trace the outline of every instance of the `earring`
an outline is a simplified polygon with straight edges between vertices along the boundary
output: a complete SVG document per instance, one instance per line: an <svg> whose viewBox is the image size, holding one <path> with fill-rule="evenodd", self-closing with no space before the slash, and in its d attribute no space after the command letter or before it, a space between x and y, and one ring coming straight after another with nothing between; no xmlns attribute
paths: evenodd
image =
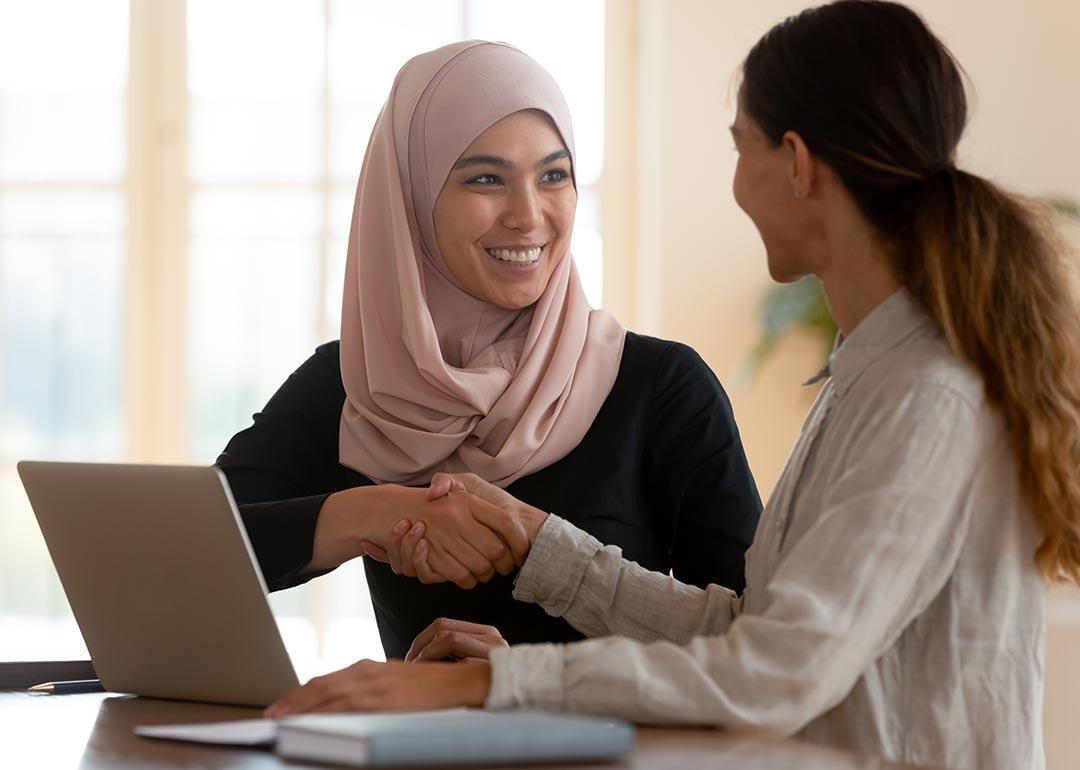
<svg viewBox="0 0 1080 770"><path fill-rule="evenodd" d="M794 193L794 197L799 200L802 196L801 192L797 189L793 191Z"/></svg>

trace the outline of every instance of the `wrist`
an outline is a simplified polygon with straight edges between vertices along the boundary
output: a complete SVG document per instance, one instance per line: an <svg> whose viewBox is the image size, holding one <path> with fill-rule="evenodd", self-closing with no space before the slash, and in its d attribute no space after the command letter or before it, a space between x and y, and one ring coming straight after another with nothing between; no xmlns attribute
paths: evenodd
<svg viewBox="0 0 1080 770"><path fill-rule="evenodd" d="M539 532L549 515L548 513L532 506L527 505L523 505L518 514L518 520L525 530L529 543L530 547L534 544Z"/></svg>
<svg viewBox="0 0 1080 770"><path fill-rule="evenodd" d="M355 501L350 536L357 544L363 539L384 548L389 545L391 530L405 517L415 522L416 505L423 500L423 491L409 488L396 484L383 484L348 490L358 496Z"/></svg>
<svg viewBox="0 0 1080 770"><path fill-rule="evenodd" d="M331 569L361 554L359 547L359 540L353 538L351 530L354 518L351 514L354 507L349 494L352 490L346 490L334 493L327 497L321 508L317 519L311 560L307 566L307 570L322 570Z"/></svg>
<svg viewBox="0 0 1080 770"><path fill-rule="evenodd" d="M458 690L466 706L483 707L487 700L491 689L491 664L486 659L455 664L454 668L460 670L461 678Z"/></svg>
<svg viewBox="0 0 1080 770"><path fill-rule="evenodd" d="M387 501L394 485L349 488L332 494L325 500L316 523L315 540L312 558L308 569L330 569L352 559L364 555L359 542L366 540L383 547L387 544L390 530L401 516Z"/></svg>

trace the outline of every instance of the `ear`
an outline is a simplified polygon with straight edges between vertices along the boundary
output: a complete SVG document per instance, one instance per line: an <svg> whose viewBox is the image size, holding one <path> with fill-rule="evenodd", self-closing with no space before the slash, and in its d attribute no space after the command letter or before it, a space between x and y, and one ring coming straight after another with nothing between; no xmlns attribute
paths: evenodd
<svg viewBox="0 0 1080 770"><path fill-rule="evenodd" d="M816 181L816 163L805 142L799 134L793 131L786 131L781 139L781 143L788 156L788 176L794 197L806 199L814 192Z"/></svg>

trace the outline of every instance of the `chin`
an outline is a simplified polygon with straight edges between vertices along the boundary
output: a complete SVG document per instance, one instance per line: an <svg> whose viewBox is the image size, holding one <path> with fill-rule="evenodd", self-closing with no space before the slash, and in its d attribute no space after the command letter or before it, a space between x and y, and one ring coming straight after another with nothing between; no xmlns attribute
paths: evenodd
<svg viewBox="0 0 1080 770"><path fill-rule="evenodd" d="M778 255L767 249L767 266L771 278L778 283L792 283L799 280L809 274L809 271L790 254Z"/></svg>
<svg viewBox="0 0 1080 770"><path fill-rule="evenodd" d="M514 310L522 310L536 303L540 295L533 296L529 296L520 296L500 298L495 304L505 309Z"/></svg>
<svg viewBox="0 0 1080 770"><path fill-rule="evenodd" d="M494 288L488 295L492 303L505 309L516 310L524 309L535 304L543 294L550 276L545 280L538 280L539 276L534 276L532 281L524 285L520 282L499 282L503 285Z"/></svg>

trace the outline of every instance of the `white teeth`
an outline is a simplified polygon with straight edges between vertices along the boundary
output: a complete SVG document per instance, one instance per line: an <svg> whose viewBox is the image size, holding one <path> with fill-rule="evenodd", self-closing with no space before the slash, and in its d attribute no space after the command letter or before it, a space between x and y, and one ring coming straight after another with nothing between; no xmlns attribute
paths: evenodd
<svg viewBox="0 0 1080 770"><path fill-rule="evenodd" d="M538 247L522 251L503 249L487 249L488 253L494 257L503 261L519 263L529 263L537 261L539 259L542 249Z"/></svg>

